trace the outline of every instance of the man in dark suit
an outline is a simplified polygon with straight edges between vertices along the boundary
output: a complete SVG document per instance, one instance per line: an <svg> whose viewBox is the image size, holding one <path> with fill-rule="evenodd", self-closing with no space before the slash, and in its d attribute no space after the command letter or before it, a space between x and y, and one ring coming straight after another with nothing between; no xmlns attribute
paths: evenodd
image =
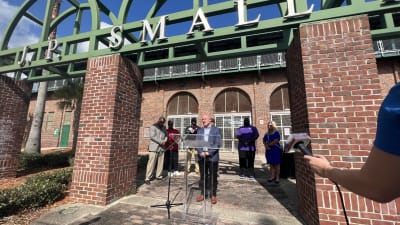
<svg viewBox="0 0 400 225"><path fill-rule="evenodd" d="M197 197L197 200L199 202L204 200L207 189L211 192L211 203L216 205L217 201L216 195L218 182L217 179L218 172L219 152L219 148L221 144L221 130L211 123L212 116L208 115L203 115L202 118L203 127L198 130L197 135L197 141L204 144L197 148L198 155L198 159L200 170L200 179L199 186L202 194Z"/></svg>

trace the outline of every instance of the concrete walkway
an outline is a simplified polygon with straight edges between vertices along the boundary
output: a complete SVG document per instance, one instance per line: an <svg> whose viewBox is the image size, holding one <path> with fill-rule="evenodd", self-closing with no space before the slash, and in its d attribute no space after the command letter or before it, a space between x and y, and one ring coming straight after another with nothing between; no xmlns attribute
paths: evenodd
<svg viewBox="0 0 400 225"><path fill-rule="evenodd" d="M271 225L298 225L303 224L297 212L295 180L282 178L279 185L267 183L268 170L265 168L263 156L257 156L256 163L256 180L240 179L238 173L238 161L236 153L221 153L220 170L218 181L217 204L212 205L209 199L203 202L196 202L196 198L200 191L198 185L199 176L194 173L189 174L187 178L187 186L183 175L171 177L170 200L168 205L168 176L162 180L153 180L150 185L145 185L143 173L139 173L137 178L138 188L137 193L120 199L107 206L97 206L81 204L68 204L52 210L30 224L37 225L68 225L99 225L162 224L207 224L230 225L248 224Z"/></svg>

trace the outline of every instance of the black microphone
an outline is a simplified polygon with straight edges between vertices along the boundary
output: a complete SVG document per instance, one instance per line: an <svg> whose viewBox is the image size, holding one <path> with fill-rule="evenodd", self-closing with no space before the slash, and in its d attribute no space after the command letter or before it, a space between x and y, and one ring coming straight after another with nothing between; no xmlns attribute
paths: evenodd
<svg viewBox="0 0 400 225"><path fill-rule="evenodd" d="M291 134L288 139L285 148L285 152L288 153L302 152L304 155L308 155L312 156L313 155L311 151L307 146L310 144L311 140L308 134L304 133L294 133L296 134Z"/></svg>

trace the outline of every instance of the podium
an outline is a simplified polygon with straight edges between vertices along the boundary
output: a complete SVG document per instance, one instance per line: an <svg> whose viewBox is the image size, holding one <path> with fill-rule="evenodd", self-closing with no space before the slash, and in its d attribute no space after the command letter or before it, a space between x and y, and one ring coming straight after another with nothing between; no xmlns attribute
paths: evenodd
<svg viewBox="0 0 400 225"><path fill-rule="evenodd" d="M184 192L183 201L183 209L177 214L173 214L179 216L173 216L169 219L171 224L179 224L183 223L192 224L217 224L218 219L218 215L213 212L213 204L211 204L211 193L209 198L205 198L202 202L197 202L196 197L201 194L199 192L207 193L207 189L206 184L199 188L200 177L189 176L187 172L189 168L187 168L188 162L187 153L189 149L196 149L200 148L205 149L212 149L208 141L204 141L211 137L209 136L205 138L203 135L193 134L170 134L170 137L180 146L180 150L184 152L185 164L184 168L185 172L183 178L183 186ZM203 184L207 183L205 175L203 178ZM214 177L210 177L210 181L212 181ZM207 160L203 160L203 163L205 164ZM199 189L203 187L203 192ZM201 168L205 168L204 164Z"/></svg>

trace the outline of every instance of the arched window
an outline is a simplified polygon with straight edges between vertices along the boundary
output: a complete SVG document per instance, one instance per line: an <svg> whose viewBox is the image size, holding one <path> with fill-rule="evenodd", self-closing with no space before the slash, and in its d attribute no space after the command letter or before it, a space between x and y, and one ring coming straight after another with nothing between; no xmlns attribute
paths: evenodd
<svg viewBox="0 0 400 225"><path fill-rule="evenodd" d="M281 145L283 146L285 145L284 140L287 140L291 132L291 119L289 99L288 86L287 84L286 84L279 87L271 94L270 99L270 114L271 120L275 121L277 128L281 135Z"/></svg>
<svg viewBox="0 0 400 225"><path fill-rule="evenodd" d="M169 116L170 115L177 115L198 114L198 103L196 100L194 96L189 93L185 92L181 92L183 93L179 93L172 97L168 104L167 111Z"/></svg>
<svg viewBox="0 0 400 225"><path fill-rule="evenodd" d="M220 93L216 98L214 104L214 112L217 113L246 112L251 112L251 102L247 94L244 92L238 89L227 89Z"/></svg>
<svg viewBox="0 0 400 225"><path fill-rule="evenodd" d="M285 84L276 89L271 95L270 100L270 110L273 111L279 111L290 110L289 99L288 86L289 85Z"/></svg>
<svg viewBox="0 0 400 225"><path fill-rule="evenodd" d="M216 126L220 128L222 133L222 144L220 148L221 151L228 151L232 152L237 150L238 140L235 135L237 128L243 125L243 119L247 117L251 119L251 103L250 99L247 94L243 91L239 89L235 88L231 88L223 91L215 98L214 105L214 110L215 122Z"/></svg>

